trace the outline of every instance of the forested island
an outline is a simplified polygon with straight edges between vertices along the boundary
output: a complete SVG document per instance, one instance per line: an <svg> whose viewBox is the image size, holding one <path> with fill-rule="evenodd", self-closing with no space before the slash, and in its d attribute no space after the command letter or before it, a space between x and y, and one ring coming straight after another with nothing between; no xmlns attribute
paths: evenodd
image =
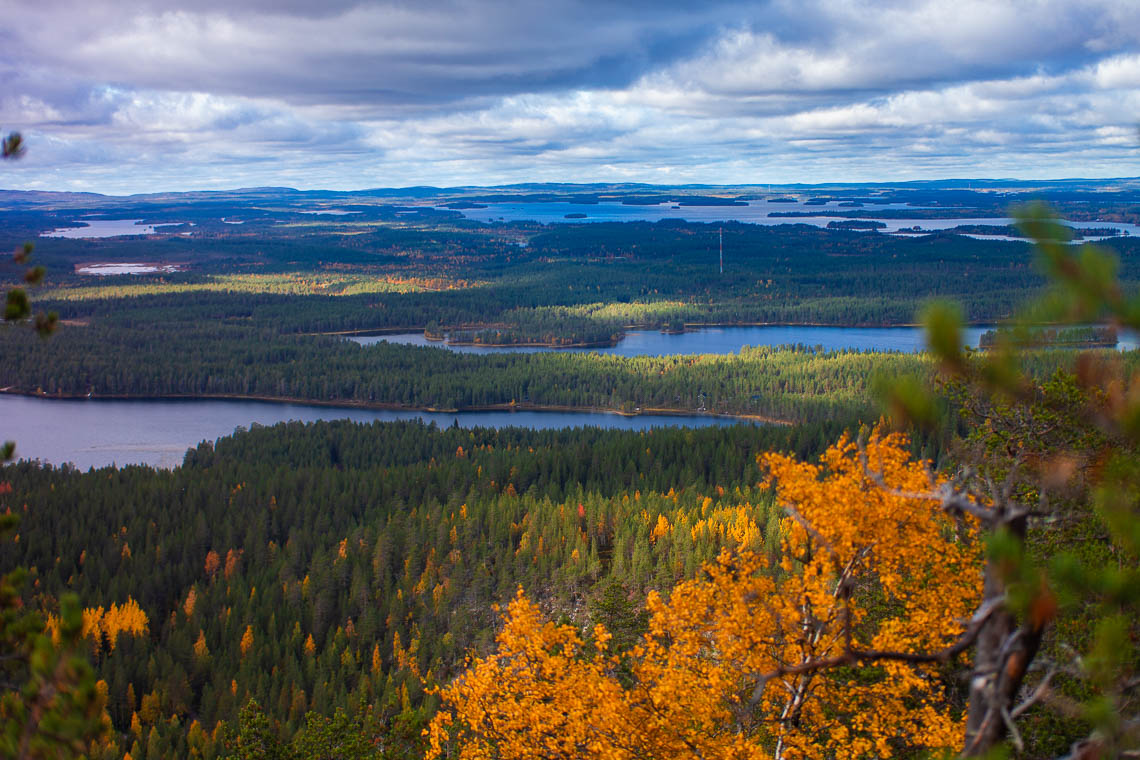
<svg viewBox="0 0 1140 760"><path fill-rule="evenodd" d="M997 346L1003 337L1009 341L1014 341L1021 345L1035 347L1115 347L1118 342L1118 334L1114 328L1107 326L1085 326L1064 328L1048 327L1034 327L1021 332L1008 330L1004 335L995 330L987 330L980 338L980 348L992 348Z"/></svg>
<svg viewBox="0 0 1140 760"><path fill-rule="evenodd" d="M832 221L828 223L827 229L852 230L876 230L885 229L887 225L885 223L871 220L848 220L844 221Z"/></svg>

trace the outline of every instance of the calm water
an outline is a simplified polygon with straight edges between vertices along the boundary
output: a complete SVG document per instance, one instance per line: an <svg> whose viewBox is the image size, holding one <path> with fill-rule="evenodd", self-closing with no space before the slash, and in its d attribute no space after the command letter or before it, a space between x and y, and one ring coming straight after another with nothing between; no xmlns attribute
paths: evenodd
<svg viewBox="0 0 1140 760"><path fill-rule="evenodd" d="M76 266L75 272L78 274L100 276L106 276L126 274L145 274L181 271L181 265L163 264L125 263L103 263L80 266Z"/></svg>
<svg viewBox="0 0 1140 760"><path fill-rule="evenodd" d="M904 204L868 204L862 209L840 206L838 202L809 206L802 203L770 203L765 200L750 201L747 206L679 206L667 203L656 205L625 205L615 202L591 204L551 203L488 203L486 208L460 210L465 217L482 221L536 221L541 223L658 221L666 218L707 223L737 221L763 225L802 224L824 227L831 221L845 221L843 217L812 216L796 217L772 217L771 213L786 212L855 211L870 214L883 209L906 209L912 211L922 211L921 207L908 206ZM880 232L890 233L917 225L926 230L940 230L962 225L1011 225L1015 220L1004 217L954 219L877 219L887 226ZM1133 235L1140 234L1140 226L1113 222L1065 222L1074 228L1113 227ZM567 219L566 214L585 214L585 219ZM1003 236L986 236L995 239L1016 240ZM872 220L873 216L850 218Z"/></svg>
<svg viewBox="0 0 1140 760"><path fill-rule="evenodd" d="M82 469L111 465L144 464L167 468L180 465L186 450L204 440L213 440L253 424L270 425L289 420L311 421L345 419L363 422L420 419L445 427L458 422L461 427L527 427L538 429L591 426L625 430L641 430L664 426L699 427L738 424L737 420L706 416L687 417L651 415L628 417L610 413L513 411L441 413L357 409L233 400L55 400L0 394L0 440L16 440L18 459L37 459L55 464L70 462Z"/></svg>
<svg viewBox="0 0 1140 760"><path fill-rule="evenodd" d="M630 417L598 412L539 412L535 411L434 413L346 408L233 400L53 400L0 394L0 440L17 440L17 456L59 464L71 462L82 468L138 463L170 468L181 463L185 449L253 424L270 425L289 420L309 421L343 419L358 421L422 419L445 427L457 421L462 426L522 426L540 429L587 426L638 431L658 426L702 426L735 424L735 420L706 416L687 417L646 415ZM910 352L924 350L923 334L920 328L767 327L708 328L680 335L668 335L655 331L631 331L617 347L598 349L560 349L618 354L624 356L738 352L742 346L802 344L830 349L883 350ZM424 340L421 333L352 338L365 345L383 340L406 344L441 346ZM456 346L450 350L468 353L559 350L544 348L499 348ZM1140 349L1140 336L1122 333L1118 349ZM966 343L975 345L985 328L967 328Z"/></svg>
<svg viewBox="0 0 1140 760"><path fill-rule="evenodd" d="M444 347L462 353L544 352L552 351L590 352L628 356L656 356L676 354L724 354L735 353L745 346L769 346L792 345L820 346L829 350L892 351L912 353L925 350L924 329L916 327L861 328L805 326L746 326L707 328L676 335L649 330L629 331L615 347L558 349L543 347L446 346L439 342L427 341L420 332L349 338L365 346L383 341L408 345ZM966 329L964 337L967 345L976 347L985 327L971 327Z"/></svg>
<svg viewBox="0 0 1140 760"><path fill-rule="evenodd" d="M130 235L150 235L155 233L158 229L163 227L180 226L181 223L166 223L151 225L142 224L140 218L131 220L87 220L84 227L77 227L61 228L42 233L40 237L51 237L75 239L100 238Z"/></svg>

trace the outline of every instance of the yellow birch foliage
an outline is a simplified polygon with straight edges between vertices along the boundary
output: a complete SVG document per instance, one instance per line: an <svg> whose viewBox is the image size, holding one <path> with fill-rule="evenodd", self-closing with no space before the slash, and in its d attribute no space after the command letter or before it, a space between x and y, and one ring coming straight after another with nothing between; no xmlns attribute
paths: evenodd
<svg viewBox="0 0 1140 760"><path fill-rule="evenodd" d="M148 618L137 602L129 597L122 605L112 604L103 617L102 624L102 630L112 650L114 650L119 633L124 633L136 636L146 635L148 628Z"/></svg>
<svg viewBox="0 0 1140 760"><path fill-rule="evenodd" d="M96 653L100 652L105 643L113 651L120 633L136 636L147 635L149 622L147 615L133 598L129 597L122 605L113 603L108 610L101 607L84 609L82 615L82 634L93 639ZM55 642L59 640L59 617L50 613L46 620L46 627Z"/></svg>
<svg viewBox="0 0 1140 760"><path fill-rule="evenodd" d="M506 624L497 637L498 652L474 662L468 672L443 690L445 705L429 727L430 756L446 756L446 744L456 741L460 748L458 757L467 760L490 758L551 758L612 757L612 719L621 717L624 698L621 686L607 672L608 661L604 656L605 632L601 632L594 646L585 645L575 629L544 621L538 608L525 598L521 589L507 611Z"/></svg>
<svg viewBox="0 0 1140 760"><path fill-rule="evenodd" d="M963 724L947 695L937 666L858 658L860 652L920 653L943 649L957 639L981 592L980 564L972 527L953 525L931 500L906 495L929 491L931 484L922 463L910 461L904 437L875 432L862 451L846 437L826 452L819 466L772 454L763 458L787 516L781 525L782 565L768 568L765 558L747 551L725 552L698 579L677 584L667 600L654 592L649 596L650 629L631 654L632 685L624 688L616 677L618 662L604 651L608 634L599 628L588 645L571 626L554 626L521 594L511 603L495 654L474 661L466 673L441 691L442 708L429 729L430 757L444 757L452 749L462 758L777 758L784 759L889 757L899 752L960 746Z"/></svg>
<svg viewBox="0 0 1140 760"><path fill-rule="evenodd" d="M905 437L874 432L863 451L846 437L824 454L820 465L810 465L779 454L764 457L782 505L791 513L780 526L783 537L780 581L767 618L810 626L810 633L793 636L786 625L775 627L771 650L775 664L789 666L836 657L847 649L915 653L936 651L951 645L961 634L981 595L982 574L974 525L954 526L935 501L906 495L930 492L932 484L925 464L909 460ZM765 713L793 718L798 729L785 731L781 748L785 757L890 755L897 744L935 748L961 746L964 725L949 708L934 665L916 666L887 658L859 672L818 672L785 676L768 685L762 702Z"/></svg>

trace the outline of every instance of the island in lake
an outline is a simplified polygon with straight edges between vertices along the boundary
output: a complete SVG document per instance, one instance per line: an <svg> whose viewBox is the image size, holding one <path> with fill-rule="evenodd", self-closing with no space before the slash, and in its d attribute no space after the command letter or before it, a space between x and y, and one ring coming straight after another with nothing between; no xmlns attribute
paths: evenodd
<svg viewBox="0 0 1140 760"><path fill-rule="evenodd" d="M999 345L1002 336L1008 337L1015 344L1033 347L1082 348L1116 347L1118 340L1118 333L1112 326L1081 326L1067 328L1039 327L1031 328L1026 335L1019 334L1015 331L989 330L979 337L979 347L983 349L991 349Z"/></svg>

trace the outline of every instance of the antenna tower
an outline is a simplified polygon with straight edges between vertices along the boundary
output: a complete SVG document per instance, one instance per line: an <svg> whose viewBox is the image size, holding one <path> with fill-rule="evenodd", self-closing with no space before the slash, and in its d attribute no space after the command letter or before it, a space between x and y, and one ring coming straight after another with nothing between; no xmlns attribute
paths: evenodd
<svg viewBox="0 0 1140 760"><path fill-rule="evenodd" d="M719 230L719 250L720 274L723 275L723 226Z"/></svg>

